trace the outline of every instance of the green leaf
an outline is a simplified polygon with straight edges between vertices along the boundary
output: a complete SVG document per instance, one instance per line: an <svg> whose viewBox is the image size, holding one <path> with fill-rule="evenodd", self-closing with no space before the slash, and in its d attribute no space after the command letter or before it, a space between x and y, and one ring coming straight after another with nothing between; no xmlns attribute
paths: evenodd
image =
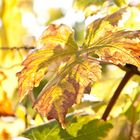
<svg viewBox="0 0 140 140"><path fill-rule="evenodd" d="M49 24L58 19L62 18L64 15L62 9L58 8L49 8L48 12L49 14L49 21L48 19L47 24Z"/></svg>
<svg viewBox="0 0 140 140"><path fill-rule="evenodd" d="M43 139L44 140L50 140L54 139L59 140L70 140L68 139L75 140L84 140L88 138L89 140L91 139L98 140L104 137L105 137L108 132L112 127L113 126L109 123L105 122L101 120L93 120L93 117L91 116L81 116L83 117L78 117L76 120L72 117L70 120L73 122L67 126L65 130L64 130L55 122L51 122L47 124L33 128L30 129L25 132L24 132L23 136L24 136L31 139L31 140L35 140L35 139L39 140Z"/></svg>
<svg viewBox="0 0 140 140"><path fill-rule="evenodd" d="M30 139L31 140L50 140L54 139L56 140L60 140L60 138L59 133L61 128L59 126L56 122L50 122L50 123L43 125L32 128L31 128L23 133L22 135Z"/></svg>
<svg viewBox="0 0 140 140"><path fill-rule="evenodd" d="M91 140L95 139L93 140L98 140L104 137L108 132L110 128L111 130L112 126L112 125L101 120L94 120L87 123L87 124L83 126L81 130L79 130L76 138L78 140L84 140L86 139Z"/></svg>

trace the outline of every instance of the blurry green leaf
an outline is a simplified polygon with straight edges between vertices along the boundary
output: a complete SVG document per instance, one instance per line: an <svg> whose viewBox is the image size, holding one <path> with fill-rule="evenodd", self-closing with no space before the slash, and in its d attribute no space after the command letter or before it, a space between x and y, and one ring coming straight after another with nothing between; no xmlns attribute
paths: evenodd
<svg viewBox="0 0 140 140"><path fill-rule="evenodd" d="M131 134L130 130L131 132L130 128L130 124L128 120L127 120L125 116L121 115L120 116L112 120L113 126L114 126L112 130L108 133L107 137L106 137L102 140L126 140L130 139L130 132Z"/></svg>
<svg viewBox="0 0 140 140"><path fill-rule="evenodd" d="M126 4L126 0L113 0L116 5L119 6L124 6Z"/></svg>
<svg viewBox="0 0 140 140"><path fill-rule="evenodd" d="M81 45L82 44L84 40L85 26L84 22L79 22L75 23L74 27L73 27L75 31L75 39L78 45Z"/></svg>
<svg viewBox="0 0 140 140"><path fill-rule="evenodd" d="M3 26L1 27L3 32L3 34L5 34L5 35L7 39L8 40L2 40L2 41L6 42L2 44L3 46L8 47L21 46L24 33L25 33L25 29L23 27L21 23L21 15L20 11L18 7L18 1L12 0L8 1L10 0L5 0L3 1L2 2L3 5L2 10L1 16L2 18L2 24ZM13 31L14 28L14 33ZM2 32L0 33L2 34ZM1 36L2 37L4 35Z"/></svg>
<svg viewBox="0 0 140 140"><path fill-rule="evenodd" d="M91 5L100 5L104 3L106 1L104 0L74 0L74 8L83 10L87 7Z"/></svg>
<svg viewBox="0 0 140 140"><path fill-rule="evenodd" d="M88 138L90 140L98 140L104 137L107 133L112 127L113 126L109 123L103 121L97 120L92 120L93 118L88 116L84 116L82 117L78 117L76 121L72 120L74 121L69 125L67 126L65 130L64 130L54 122L49 123L45 125L40 126L33 128L32 128L28 130L23 134L24 136L29 138L32 140L36 139L39 140L43 139L46 140L50 140L54 139L59 140L70 140L68 139L77 140L84 140Z"/></svg>
<svg viewBox="0 0 140 140"><path fill-rule="evenodd" d="M24 27L22 26L21 19L21 13L18 6L18 1L12 0L5 0L1 1L1 6L2 4L0 16L1 18L2 26L0 28L0 48L3 47L9 47L9 48L17 46L16 47L23 45L23 37L25 33L26 32ZM0 50L0 57L3 59L0 59L0 62L4 60L5 60L6 57L10 58L10 59L14 57L14 53L8 52L1 52ZM14 28L14 32L13 30Z"/></svg>
<svg viewBox="0 0 140 140"><path fill-rule="evenodd" d="M130 106L126 111L124 114L126 115L127 119L133 123L137 123L136 122L139 118L140 109L140 105L139 101L140 99L140 95L139 94L140 90L139 86L135 89L136 91L136 95L132 102Z"/></svg>
<svg viewBox="0 0 140 140"><path fill-rule="evenodd" d="M112 127L112 125L108 123L101 120L95 120L91 121L84 125L80 131L79 129L76 139L79 140L84 140L86 139L91 140L95 139L93 140L98 140L104 137L105 137L108 132Z"/></svg>
<svg viewBox="0 0 140 140"><path fill-rule="evenodd" d="M36 140L34 139L41 140L51 140L53 139L60 140L60 138L59 133L60 129L57 123L56 122L53 122L49 123L46 125L39 126L34 128L32 128L24 132L23 136L24 136L30 139L31 140Z"/></svg>
<svg viewBox="0 0 140 140"><path fill-rule="evenodd" d="M73 136L68 133L69 131L70 132L73 134L77 133L77 132L82 126L84 124L90 120L89 118L90 118L89 116L77 118L77 122L76 119L72 116L68 117L67 119L72 122L71 123L70 125L68 124L65 130L61 128L59 124L55 121L52 121L46 124L32 128L28 130L23 133L23 136L30 138L32 140L36 139L40 140L44 139L45 140L50 140L54 139L59 140L66 140L64 139L68 136L71 137ZM67 128L68 130L68 131L67 133ZM81 126L80 128L78 127Z"/></svg>
<svg viewBox="0 0 140 140"><path fill-rule="evenodd" d="M48 12L49 16L49 21L47 21L47 24L49 24L55 20L56 20L63 17L64 15L61 9L50 8Z"/></svg>

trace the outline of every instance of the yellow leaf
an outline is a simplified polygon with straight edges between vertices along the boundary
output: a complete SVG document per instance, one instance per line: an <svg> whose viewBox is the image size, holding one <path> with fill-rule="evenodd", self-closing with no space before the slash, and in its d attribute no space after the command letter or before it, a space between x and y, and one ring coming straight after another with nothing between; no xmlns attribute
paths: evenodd
<svg viewBox="0 0 140 140"><path fill-rule="evenodd" d="M40 48L40 49L35 51L28 56L23 63L22 63L24 67L22 71L17 74L17 75L19 78L19 93L22 101L25 95L32 92L33 87L37 87L42 79L46 77L47 78L51 78L54 73L57 73L58 70L61 69L62 65L65 65L65 61L66 62L74 56L77 49L78 49L76 44L74 41L73 37L73 33L71 29L65 25L56 25L52 24L48 26L48 27L44 32L40 38L38 42L38 48Z"/></svg>

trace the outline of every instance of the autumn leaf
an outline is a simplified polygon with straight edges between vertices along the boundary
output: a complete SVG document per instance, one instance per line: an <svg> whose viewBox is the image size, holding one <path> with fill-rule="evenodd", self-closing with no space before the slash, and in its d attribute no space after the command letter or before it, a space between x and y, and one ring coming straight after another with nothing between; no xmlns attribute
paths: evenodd
<svg viewBox="0 0 140 140"><path fill-rule="evenodd" d="M80 103L84 93L86 93L87 89L90 89L94 81L98 81L101 77L101 66L100 66L98 61L88 60L86 60L88 59L81 61L76 65L74 67L70 74L70 76L71 74L74 78L75 76L76 82L77 80L80 85L80 92L82 92L78 95L79 97L77 99L77 103ZM80 59L82 60L82 58Z"/></svg>
<svg viewBox="0 0 140 140"><path fill-rule="evenodd" d="M85 41L85 47L94 48L94 54L98 54L99 57L103 60L109 62L111 62L117 65L118 64L124 65L127 64L131 64L137 66L139 69L140 67L140 32L139 30L133 31L125 30L121 30L116 26L121 17L122 14L125 9L125 8L122 9L116 12L111 15L105 17L101 19L99 19L90 24L88 28L87 35Z"/></svg>
<svg viewBox="0 0 140 140"><path fill-rule="evenodd" d="M76 65L74 62L74 66L69 69L67 69L68 73L63 80L59 80L59 76L62 74L58 74L54 79L56 81L57 81L54 85L55 86L52 85L53 81L47 83L45 87L41 92L40 95L36 101L34 107L35 108L39 111L38 112L45 116L49 119L55 118L56 119L60 122L63 127L65 127L65 117L68 110L74 103L79 103L81 100L85 90L89 84L90 84L99 79L101 75L101 72L99 64L96 62L92 63L89 61L85 62L80 60L78 63L76 60Z"/></svg>
<svg viewBox="0 0 140 140"><path fill-rule="evenodd" d="M64 25L56 26L58 25L50 25L47 29L42 35L38 42L38 46L39 50L36 51L29 55L23 63L24 68L21 72L17 74L19 78L19 92L21 100L28 94L32 93L33 87L37 87L42 79L47 78L48 82L42 90L36 100L34 104L34 108L40 113L50 119L54 118L58 120L64 128L65 121L65 117L68 110L74 103L79 103L87 86L95 81L101 77L101 72L99 63L96 61L86 61L87 57L83 54L79 55L80 49L78 50L77 46L73 39L73 35L71 29Z"/></svg>
<svg viewBox="0 0 140 140"><path fill-rule="evenodd" d="M55 25L51 24L53 25L49 25L40 38L38 42L37 47L41 49L35 51L28 56L22 64L24 67L22 71L17 74L17 75L19 78L19 92L21 100L23 99L25 95L32 92L33 87L37 87L42 79L45 77L47 78L51 78L54 73L57 73L58 70L61 65L65 65L65 62L69 60L71 58L75 56L75 51L77 50L77 46L73 38L73 34L72 30L68 27L64 25Z"/></svg>
<svg viewBox="0 0 140 140"><path fill-rule="evenodd" d="M119 31L114 33L110 33L109 38L105 42L104 47L99 48L96 52L100 57L103 60L114 63L115 64L122 64L120 65L131 64L137 66L139 69L140 67L140 35L140 31L138 30L136 31Z"/></svg>
<svg viewBox="0 0 140 140"><path fill-rule="evenodd" d="M67 77L69 78L67 78L63 80L57 85L47 89L44 93L39 99L36 103L34 107L35 108L39 111L38 112L45 116L46 116L46 114L48 119L52 119L54 118L58 120L64 128L65 126L65 117L68 110L75 102L76 104L76 99L79 92L80 87L79 82L78 84L74 78Z"/></svg>
<svg viewBox="0 0 140 140"><path fill-rule="evenodd" d="M114 30L114 26L115 28L118 24L119 20L121 20L122 16L126 9L127 8L123 8L114 13L110 15L108 15L102 18L100 18L94 21L89 25L88 25L84 45L84 47L91 47L95 44L98 44L98 41L102 40L107 30L108 32Z"/></svg>

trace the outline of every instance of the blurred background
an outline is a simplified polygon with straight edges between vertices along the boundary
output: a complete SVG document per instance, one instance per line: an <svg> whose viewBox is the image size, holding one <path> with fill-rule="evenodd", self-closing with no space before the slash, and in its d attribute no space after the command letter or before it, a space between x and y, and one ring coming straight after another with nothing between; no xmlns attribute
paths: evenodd
<svg viewBox="0 0 140 140"><path fill-rule="evenodd" d="M33 126L37 126L43 123L49 121L45 118L43 118L32 109L31 103L27 96L22 103L19 103L18 86L18 81L16 75L22 68L21 63L25 59L27 55L36 49L36 43L39 37L49 23L61 24L62 23L72 27L75 33L75 39L80 47L82 45L85 34L85 29L89 23L108 14L112 13L116 11L121 7L129 5L128 9L123 15L123 19L119 22L118 26L123 29L129 29L133 30L140 29L140 0L101 0L103 1L97 0L84 0L23 0L0 0L0 140L6 140L12 137L16 137L26 130L26 128ZM102 65L102 79L99 81L94 83L91 90L91 97L88 93L83 99L83 103L78 106L74 106L70 111L70 113L76 112L84 112L96 115L97 119L102 114L106 104L115 90L124 75L123 71L116 67L111 65ZM123 113L128 112L133 101L139 99L135 97L137 97L140 90L140 79L138 76L134 76L126 86L119 100L115 106L115 111L111 111L111 116L114 117L118 116ZM120 125L116 125L114 129L121 128L117 135L112 129L112 135L108 136L108 140L115 136L118 137L122 135L121 129L122 131L126 127L130 127L126 122L127 119L124 117L119 117L118 120L114 120L115 123L120 119L123 123ZM39 87L34 89L35 94L38 94L46 82L42 81Z"/></svg>

